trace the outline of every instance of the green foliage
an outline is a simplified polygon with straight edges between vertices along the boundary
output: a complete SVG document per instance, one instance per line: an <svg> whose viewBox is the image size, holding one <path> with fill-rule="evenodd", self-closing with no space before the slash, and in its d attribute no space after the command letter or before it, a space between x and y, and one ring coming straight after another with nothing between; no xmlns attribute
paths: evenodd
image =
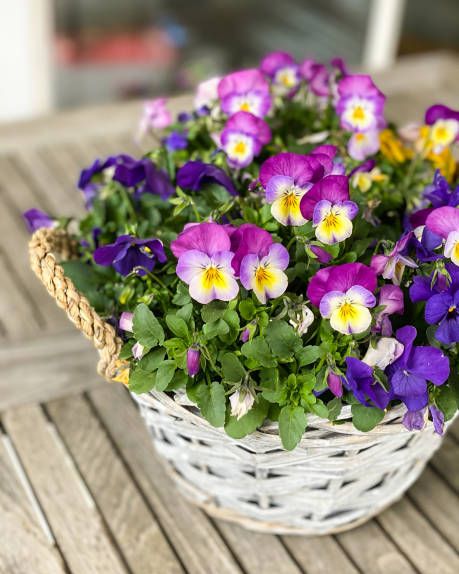
<svg viewBox="0 0 459 574"><path fill-rule="evenodd" d="M297 445L301 439L305 431L307 423L307 418L304 412L304 409L299 406L286 405L281 409L279 417L279 432L283 447L287 450L293 450Z"/></svg>
<svg viewBox="0 0 459 574"><path fill-rule="evenodd" d="M222 427L225 421L226 404L224 386L218 382L213 382L209 384L201 383L197 388L195 394L197 403L203 416L208 420L210 424L216 427Z"/></svg>
<svg viewBox="0 0 459 574"><path fill-rule="evenodd" d="M147 350L152 348L158 345L162 345L165 337L163 328L151 310L143 302L136 307L134 314L133 323L134 335L137 341Z"/></svg>
<svg viewBox="0 0 459 574"><path fill-rule="evenodd" d="M351 406L352 416L352 420L355 427L362 432L367 432L372 430L384 417L384 411L375 407L369 407L359 404L355 404Z"/></svg>
<svg viewBox="0 0 459 574"><path fill-rule="evenodd" d="M269 403L261 397L259 397L258 401L254 403L251 409L243 416L238 420L233 416L229 416L225 426L225 430L229 436L236 439L240 439L252 433L263 424L267 416L269 407Z"/></svg>

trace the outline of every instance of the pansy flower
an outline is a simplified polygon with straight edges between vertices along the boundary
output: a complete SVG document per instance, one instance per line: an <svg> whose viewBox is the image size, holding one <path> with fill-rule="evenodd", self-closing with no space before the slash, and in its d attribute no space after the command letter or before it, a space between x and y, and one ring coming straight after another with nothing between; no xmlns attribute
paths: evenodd
<svg viewBox="0 0 459 574"><path fill-rule="evenodd" d="M239 288L234 276L234 271L231 264L234 254L230 250L231 245L229 236L224 227L215 223L200 223L189 228L180 234L177 239L171 243L171 249L178 258L176 273L180 279L189 285L189 292L191 297L200 303L206 304L215 299L226 301L233 299L237 296Z"/></svg>
<svg viewBox="0 0 459 574"><path fill-rule="evenodd" d="M355 160L362 161L368 157L378 152L380 145L379 131L374 129L370 129L362 132L356 132L352 134L348 142L347 149L350 156Z"/></svg>
<svg viewBox="0 0 459 574"><path fill-rule="evenodd" d="M222 111L228 115L231 115L239 111L244 111L249 112L259 117L264 117L269 111L272 105L271 98L269 91L269 85L261 71L256 69L248 69L229 74L221 79L217 89Z"/></svg>
<svg viewBox="0 0 459 574"><path fill-rule="evenodd" d="M222 147L228 158L228 163L233 167L240 168L245 167L251 163L254 157L259 154L263 146L267 144L271 139L271 131L267 123L262 119L248 112L240 111L231 116L228 120L221 134L220 139Z"/></svg>
<svg viewBox="0 0 459 574"><path fill-rule="evenodd" d="M430 128L428 136L428 141L434 153L437 154L450 145L459 139L459 112L440 104L436 104L427 109L425 116L425 122Z"/></svg>
<svg viewBox="0 0 459 574"><path fill-rule="evenodd" d="M204 108L210 109L214 102L218 101L218 86L221 79L220 77L214 77L200 83L197 88L194 100L194 108L197 110L201 110Z"/></svg>
<svg viewBox="0 0 459 574"><path fill-rule="evenodd" d="M410 431L417 430L422 430L425 426L427 416L427 412L426 408L415 411L406 410L402 422L406 429ZM435 405L431 404L428 407L432 420L434 430L438 435L443 435L444 431L444 414Z"/></svg>
<svg viewBox="0 0 459 574"><path fill-rule="evenodd" d="M358 213L358 206L353 202L349 200L349 188L348 177L341 175L329 175L314 185L301 199L300 210L305 220L312 219L317 239L325 244L332 244L343 241L352 234L352 221Z"/></svg>
<svg viewBox="0 0 459 574"><path fill-rule="evenodd" d="M186 133L177 131L172 131L167 137L162 140L162 142L168 150L168 151L173 152L183 150L187 148L188 142Z"/></svg>
<svg viewBox="0 0 459 574"><path fill-rule="evenodd" d="M341 125L344 129L355 132L362 132L379 129L385 126L385 122L383 114L384 110L385 97L375 85L369 75L348 75L339 80L337 87L339 96L336 109L341 121Z"/></svg>
<svg viewBox="0 0 459 574"><path fill-rule="evenodd" d="M225 188L233 196L237 195L237 191L233 182L227 173L215 165L196 160L192 160L183 165L178 171L176 177L176 182L178 186L185 190L195 191L199 191L204 188L207 184L216 184Z"/></svg>
<svg viewBox="0 0 459 574"><path fill-rule="evenodd" d="M43 211L39 209L33 208L24 212L22 215L28 230L30 233L34 233L36 231L41 228L51 228L55 226L56 222L53 218Z"/></svg>
<svg viewBox="0 0 459 574"><path fill-rule="evenodd" d="M378 332L385 337L389 337L392 333L392 325L389 317L394 314L403 314L404 310L404 297L403 292L399 286L393 285L385 285L381 287L379 295L378 306L383 307L383 309L377 314L374 328L374 332Z"/></svg>
<svg viewBox="0 0 459 574"><path fill-rule="evenodd" d="M425 198L429 200L434 208L448 206L457 207L459 204L459 185L456 186L455 189L451 189L447 180L440 172L439 170L436 170L432 184L427 186L423 194Z"/></svg>
<svg viewBox="0 0 459 574"><path fill-rule="evenodd" d="M242 260L240 268L240 279L243 286L248 290L253 290L256 296L261 303L265 304L268 298L277 298L284 293L288 285L288 280L284 270L288 267L289 261L289 255L287 249L282 245L278 243L274 243L267 249L267 254L263 256L256 254L248 254Z"/></svg>
<svg viewBox="0 0 459 574"><path fill-rule="evenodd" d="M269 54L265 56L261 63L260 68L263 73L270 78L276 91L282 94L290 94L294 92L300 82L299 68L292 55L286 52L278 51Z"/></svg>
<svg viewBox="0 0 459 574"><path fill-rule="evenodd" d="M404 345L403 354L385 370L395 398L401 400L410 411L416 411L425 407L428 402L428 390L427 383L430 382L437 386L444 384L448 379L450 371L449 360L440 349L429 346L414 346L414 341L417 335L416 329L412 326L408 325L397 330L396 335L397 340Z"/></svg>
<svg viewBox="0 0 459 574"><path fill-rule="evenodd" d="M314 182L319 180L324 175L324 166L321 162L320 158L286 152L271 157L262 164L259 175L260 181L266 192L266 200L271 206L271 212L274 218L284 225L301 226L307 221L303 216L300 209L301 199L312 186ZM320 154L326 162L334 163L326 154Z"/></svg>
<svg viewBox="0 0 459 574"><path fill-rule="evenodd" d="M414 234L410 231L403 236L400 240L396 242L392 250L386 255L376 255L372 257L371 266L377 274L382 276L385 279L392 280L395 285L400 285L404 273L405 267L416 268L417 264L411 258L406 255L410 241Z"/></svg>
<svg viewBox="0 0 459 574"><path fill-rule="evenodd" d="M140 276L145 275L147 271L151 272L155 266L157 262L164 263L167 259L162 242L157 238L142 239L129 235L121 235L116 239L115 243L102 246L97 248L93 253L94 260L98 265L107 266L111 266L119 273L124 276L128 275L132 272L136 272Z"/></svg>
<svg viewBox="0 0 459 574"><path fill-rule="evenodd" d="M306 81L311 92L320 98L327 98L330 94L330 73L326 66L312 59L308 58L303 61L300 67L301 74Z"/></svg>
<svg viewBox="0 0 459 574"><path fill-rule="evenodd" d="M167 98L156 98L158 99L149 100L144 103L143 114L141 120L139 129L141 134L145 133L150 129L163 129L169 126L173 121L171 112L167 108Z"/></svg>
<svg viewBox="0 0 459 574"><path fill-rule="evenodd" d="M364 362L354 357L346 357L345 361L347 367L345 376L341 378L344 386L351 391L358 401L365 406L373 405L381 409L385 409L392 398L392 394L390 390L386 390L374 377L373 368Z"/></svg>
<svg viewBox="0 0 459 574"><path fill-rule="evenodd" d="M350 172L349 176L352 187L359 189L362 193L366 193L372 187L373 183L384 182L388 180L388 176L382 173L380 169L376 166L376 162L372 159L365 161Z"/></svg>
<svg viewBox="0 0 459 574"><path fill-rule="evenodd" d="M255 254L263 257L268 254L268 250L273 243L272 235L267 231L251 223L246 223L233 230L230 235L231 241L231 250L234 254L232 265L237 278L240 272L241 263L245 256L249 254Z"/></svg>
<svg viewBox="0 0 459 574"><path fill-rule="evenodd" d="M307 294L313 304L319 308L322 317L329 319L332 328L343 334L356 334L366 331L371 323L371 315L369 309L375 306L377 300L373 294L376 288L376 275L372 269L360 263L349 263L319 270L310 280L307 290Z"/></svg>
<svg viewBox="0 0 459 574"><path fill-rule="evenodd" d="M444 256L450 259L457 266L459 266L459 209L455 207L447 206L433 210L428 216L426 220L426 227L432 232L445 240Z"/></svg>

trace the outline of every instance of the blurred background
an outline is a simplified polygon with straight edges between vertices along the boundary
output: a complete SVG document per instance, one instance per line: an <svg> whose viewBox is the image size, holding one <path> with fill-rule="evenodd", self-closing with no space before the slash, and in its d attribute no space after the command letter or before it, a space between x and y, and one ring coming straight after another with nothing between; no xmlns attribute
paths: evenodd
<svg viewBox="0 0 459 574"><path fill-rule="evenodd" d="M339 53L352 67L379 70L389 67L399 55L444 50L459 52L459 0L105 0L0 0L0 64L2 72L2 87L0 93L0 122L23 119L66 108L183 92L190 89L203 79L239 67L255 65L266 52L280 49L291 51L297 58L314 57L326 61Z"/></svg>

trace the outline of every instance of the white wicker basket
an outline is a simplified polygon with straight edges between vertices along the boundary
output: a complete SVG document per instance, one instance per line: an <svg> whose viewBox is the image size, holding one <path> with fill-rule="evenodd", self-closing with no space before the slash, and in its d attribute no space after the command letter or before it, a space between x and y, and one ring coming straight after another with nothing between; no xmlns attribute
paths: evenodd
<svg viewBox="0 0 459 574"><path fill-rule="evenodd" d="M247 528L263 532L314 535L328 534L352 528L364 522L398 499L419 476L427 462L440 445L442 439L434 433L431 422L420 432L408 432L401 423L404 407L397 407L389 411L382 422L370 433L360 433L349 421L336 425L315 416L308 416L308 428L295 451L289 452L282 449L276 424L267 425L252 435L240 440L231 439L222 429L216 429L200 416L199 410L182 395L172 398L160 391L134 396L150 432L157 451L167 462L167 467L183 495L213 516L238 523ZM345 406L340 417L342 421L350 420L350 407Z"/></svg>

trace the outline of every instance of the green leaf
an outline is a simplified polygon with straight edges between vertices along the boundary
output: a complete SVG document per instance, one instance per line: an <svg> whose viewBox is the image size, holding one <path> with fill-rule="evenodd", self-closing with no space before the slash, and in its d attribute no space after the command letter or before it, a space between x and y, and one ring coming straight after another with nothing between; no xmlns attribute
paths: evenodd
<svg viewBox="0 0 459 574"><path fill-rule="evenodd" d="M228 353L223 354L220 360L222 366L223 376L225 380L232 382L238 382L242 380L245 376L246 372L244 368L237 357L234 353L226 352Z"/></svg>
<svg viewBox="0 0 459 574"><path fill-rule="evenodd" d="M444 413L446 421L451 419L454 415L457 409L457 405L456 400L455 393L453 389L447 385L443 385L442 387L438 387L436 390L438 394L435 401L439 409Z"/></svg>
<svg viewBox="0 0 459 574"><path fill-rule="evenodd" d="M162 347L161 349L157 349L149 352L145 355L142 358L139 362L138 366L144 370L150 372L155 371L160 366L164 359L165 351Z"/></svg>
<svg viewBox="0 0 459 574"><path fill-rule="evenodd" d="M371 430L384 418L385 412L379 408L373 407L369 407L359 404L355 404L351 406L352 417L352 421L356 429L362 432L367 432Z"/></svg>
<svg viewBox="0 0 459 574"><path fill-rule="evenodd" d="M176 293L171 301L176 305L182 307L182 306L190 303L191 299L189 295L188 286L183 283L178 283Z"/></svg>
<svg viewBox="0 0 459 574"><path fill-rule="evenodd" d="M317 361L322 356L322 351L320 347L311 345L311 346L304 347L298 350L295 354L298 361L299 366L306 366L311 364Z"/></svg>
<svg viewBox="0 0 459 574"><path fill-rule="evenodd" d="M266 329L265 336L272 353L277 357L284 360L292 359L293 353L301 348L301 340L293 328L284 321L274 320L269 323Z"/></svg>
<svg viewBox="0 0 459 574"><path fill-rule="evenodd" d="M131 340L127 341L122 347L119 355L119 359L128 359L132 357L132 347L134 346L135 342L135 341L131 339Z"/></svg>
<svg viewBox="0 0 459 574"><path fill-rule="evenodd" d="M335 421L341 412L342 408L342 402L340 398L336 397L327 403L328 411L328 419L331 421Z"/></svg>
<svg viewBox="0 0 459 574"><path fill-rule="evenodd" d="M188 324L192 316L193 310L193 304L189 303L180 308L177 312L176 315L180 317L185 320L186 323Z"/></svg>
<svg viewBox="0 0 459 574"><path fill-rule="evenodd" d="M188 376L183 370L177 369L179 370L176 370L173 377L166 390L169 392L170 391L176 390L185 387L187 383L189 377Z"/></svg>
<svg viewBox="0 0 459 574"><path fill-rule="evenodd" d="M248 342L242 345L241 350L244 356L250 359L253 359L258 362L261 366L266 367L272 367L276 366L276 362L272 355L267 343L262 337L256 337Z"/></svg>
<svg viewBox="0 0 459 574"><path fill-rule="evenodd" d="M159 391L164 391L167 387L171 381L174 375L176 369L176 365L175 361L171 360L166 360L159 366L156 372L156 377L155 388Z"/></svg>
<svg viewBox="0 0 459 574"><path fill-rule="evenodd" d="M252 300L250 299L244 299L246 300L242 300L239 304L239 311L241 316L244 320L249 321L254 317L255 313L255 306Z"/></svg>
<svg viewBox="0 0 459 574"><path fill-rule="evenodd" d="M212 426L219 427L223 427L225 420L226 404L225 393L223 385L217 382L213 382L209 385L203 383L199 385L195 392L196 400L203 416Z"/></svg>
<svg viewBox="0 0 459 574"><path fill-rule="evenodd" d="M293 450L300 441L305 431L307 423L307 419L302 407L286 405L282 409L279 416L279 432L283 447L287 450Z"/></svg>
<svg viewBox="0 0 459 574"><path fill-rule="evenodd" d="M217 319L219 320L209 323L205 323L203 326L203 332L207 339L211 339L217 336L227 334L229 331L229 327L227 323L222 319Z"/></svg>
<svg viewBox="0 0 459 574"><path fill-rule="evenodd" d="M270 404L261 397L258 397L257 401L247 413L238 420L234 416L230 416L225 426L225 430L228 435L233 438L238 439L242 438L252 433L263 424L267 416Z"/></svg>
<svg viewBox="0 0 459 574"><path fill-rule="evenodd" d="M224 314L228 307L227 303L220 301L213 301L208 304L203 306L201 310L201 317L205 323L212 323L223 317Z"/></svg>
<svg viewBox="0 0 459 574"><path fill-rule="evenodd" d="M158 345L162 345L164 341L164 332L162 327L151 310L143 302L135 308L133 319L133 323L134 335L138 342L144 346L148 350Z"/></svg>
<svg viewBox="0 0 459 574"><path fill-rule="evenodd" d="M147 392L151 390L155 387L156 379L156 372L150 372L143 369L139 366L135 367L137 368L131 369L130 373L129 382L129 390L135 393L139 394Z"/></svg>
<svg viewBox="0 0 459 574"><path fill-rule="evenodd" d="M188 327L184 319L176 315L167 315L165 319L166 319L166 323L171 332L178 337L185 340L189 340L189 332Z"/></svg>
<svg viewBox="0 0 459 574"><path fill-rule="evenodd" d="M88 299L92 306L96 308L96 309L103 308L104 298L100 291L101 281L101 276L97 273L93 267L81 261L67 261L61 263L66 276L71 279L77 289L83 293Z"/></svg>
<svg viewBox="0 0 459 574"><path fill-rule="evenodd" d="M328 417L328 409L326 405L320 400L316 400L318 401L310 406L311 410L318 416L322 418L327 419Z"/></svg>

